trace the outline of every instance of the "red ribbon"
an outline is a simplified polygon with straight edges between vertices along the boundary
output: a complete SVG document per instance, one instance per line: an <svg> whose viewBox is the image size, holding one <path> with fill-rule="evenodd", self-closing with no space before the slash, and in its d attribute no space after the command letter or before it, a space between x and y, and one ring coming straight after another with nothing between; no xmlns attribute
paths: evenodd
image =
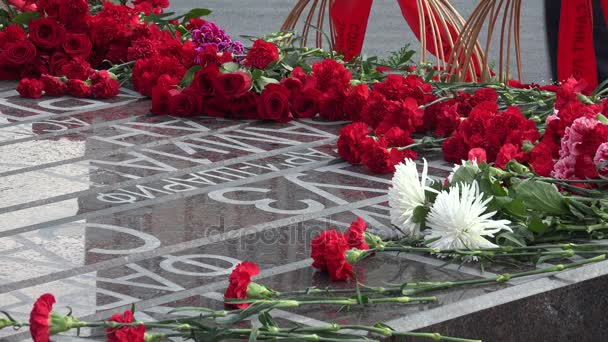
<svg viewBox="0 0 608 342"><path fill-rule="evenodd" d="M370 13L373 0L335 0L331 10L331 17L335 27L336 33L335 50L344 54L346 60L349 60L361 53Z"/></svg>
<svg viewBox="0 0 608 342"><path fill-rule="evenodd" d="M589 89L593 90L598 84L597 69L593 38L593 4L592 0L563 0L561 3L561 10L559 34L558 47L558 77L560 82L570 77L578 79L584 79L589 85ZM608 0L601 0L606 15L608 8Z"/></svg>

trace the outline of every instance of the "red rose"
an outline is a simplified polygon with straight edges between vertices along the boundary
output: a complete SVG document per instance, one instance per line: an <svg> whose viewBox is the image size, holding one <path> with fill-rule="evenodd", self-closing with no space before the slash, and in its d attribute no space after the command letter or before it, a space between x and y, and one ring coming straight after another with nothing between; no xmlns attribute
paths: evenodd
<svg viewBox="0 0 608 342"><path fill-rule="evenodd" d="M17 90L22 97L31 98L41 98L44 88L43 84L39 80L33 79L23 78L18 85Z"/></svg>
<svg viewBox="0 0 608 342"><path fill-rule="evenodd" d="M194 77L193 81L190 86L195 89L199 91L204 96L209 96L213 94L215 88L214 83L215 79L219 76L219 68L215 65L209 65L196 73Z"/></svg>
<svg viewBox="0 0 608 342"><path fill-rule="evenodd" d="M40 16L45 16L54 17L59 16L59 12L60 4L63 1L57 0L38 0L37 3L37 10Z"/></svg>
<svg viewBox="0 0 608 342"><path fill-rule="evenodd" d="M36 47L28 40L12 43L7 44L6 48L2 54L3 61L10 65L20 66L26 64L33 62L36 57L37 52Z"/></svg>
<svg viewBox="0 0 608 342"><path fill-rule="evenodd" d="M18 11L22 12L26 12L35 11L36 9L36 5L35 0L7 0L9 1L7 2L16 7Z"/></svg>
<svg viewBox="0 0 608 342"><path fill-rule="evenodd" d="M282 80L280 83L287 88L290 92L290 100L294 100L297 95L302 91L303 85L302 81L301 81L297 78L293 77L289 77Z"/></svg>
<svg viewBox="0 0 608 342"><path fill-rule="evenodd" d="M381 138L377 140L367 139L363 146L362 162L371 172L378 173L389 173L395 171L395 166L401 162L406 158L414 159L418 156L413 150L404 150L402 151L397 148L388 148L388 144L386 138Z"/></svg>
<svg viewBox="0 0 608 342"><path fill-rule="evenodd" d="M361 113L369 97L369 87L365 84L361 84L354 87L347 95L346 99L344 103L344 111L347 116L353 121L359 121L361 118Z"/></svg>
<svg viewBox="0 0 608 342"><path fill-rule="evenodd" d="M259 274L260 271L258 266L254 263L248 261L244 261L236 266L229 277L229 284L224 295L225 299L247 299L247 291L248 287L251 282L251 277ZM246 308L250 305L247 303L243 303L241 304L230 304L229 306L242 309Z"/></svg>
<svg viewBox="0 0 608 342"><path fill-rule="evenodd" d="M4 49L7 44L21 41L25 41L27 39L27 35L23 29L20 25L9 25L3 29L0 33L0 48Z"/></svg>
<svg viewBox="0 0 608 342"><path fill-rule="evenodd" d="M172 95L169 99L168 106L169 114L177 116L190 116L200 114L202 111L202 102L203 102L201 94L197 91L191 88L187 88L180 91L182 92L172 93Z"/></svg>
<svg viewBox="0 0 608 342"><path fill-rule="evenodd" d="M267 68L271 63L279 60L279 49L275 44L264 41L258 38L248 52L245 61L245 65L254 67L255 68L263 70Z"/></svg>
<svg viewBox="0 0 608 342"><path fill-rule="evenodd" d="M20 74L21 78L32 78L39 79L42 74L48 74L48 70L43 60L37 59L35 61L20 68Z"/></svg>
<svg viewBox="0 0 608 342"><path fill-rule="evenodd" d="M358 122L347 125L339 131L339 138L337 144L339 153L341 157L352 164L359 164L361 161L362 145L370 130L367 124L361 122Z"/></svg>
<svg viewBox="0 0 608 342"><path fill-rule="evenodd" d="M86 98L91 97L92 93L90 84L86 82L79 79L69 79L67 84L68 94L74 97L82 98Z"/></svg>
<svg viewBox="0 0 608 342"><path fill-rule="evenodd" d="M51 55L51 57L49 61L49 71L51 75L60 75L62 72L62 68L71 61L72 58L68 55L62 52L56 52Z"/></svg>
<svg viewBox="0 0 608 342"><path fill-rule="evenodd" d="M30 316L30 332L34 342L50 342L49 323L49 318L55 299L52 294L46 293L39 297L34 304Z"/></svg>
<svg viewBox="0 0 608 342"><path fill-rule="evenodd" d="M352 222L346 234L349 247L354 248L361 250L368 250L369 248L365 241L365 232L367 228L365 221L361 218L357 216L357 221Z"/></svg>
<svg viewBox="0 0 608 342"><path fill-rule="evenodd" d="M228 106L228 110L231 114L230 118L241 119L259 119L259 116L257 108L258 95L254 91L250 91L239 98L233 99L229 102Z"/></svg>
<svg viewBox="0 0 608 342"><path fill-rule="evenodd" d="M40 79L44 87L45 95L54 96L63 96L67 91L67 86L65 82L58 78L47 74L43 74Z"/></svg>
<svg viewBox="0 0 608 342"><path fill-rule="evenodd" d="M296 117L301 118L310 118L315 116L319 111L319 99L321 95L320 91L314 88L307 88L300 92L295 98L293 102L293 110Z"/></svg>
<svg viewBox="0 0 608 342"><path fill-rule="evenodd" d="M109 327L106 329L107 333L107 342L144 342L144 339L146 328L144 324L139 324L136 326L125 326L118 328ZM130 310L126 310L122 316L119 314L115 314L111 317L110 321L121 323L133 323L134 319L133 314Z"/></svg>
<svg viewBox="0 0 608 342"><path fill-rule="evenodd" d="M86 58L91 54L92 44L89 38L86 34L78 34L68 33L62 45L63 48L66 53L74 57L79 57Z"/></svg>
<svg viewBox="0 0 608 342"><path fill-rule="evenodd" d="M74 79L87 80L91 75L93 71L90 66L88 62L83 59L79 57L76 57L64 65L61 69L61 75L56 76L65 76L69 79Z"/></svg>
<svg viewBox="0 0 608 342"><path fill-rule="evenodd" d="M152 103L151 112L154 114L161 115L168 114L169 110L169 101L172 96L172 91L178 94L179 90L171 90L167 88L158 85L153 87L152 92Z"/></svg>
<svg viewBox="0 0 608 342"><path fill-rule="evenodd" d="M29 37L32 42L39 47L49 49L56 47L63 43L66 33L64 27L59 24L54 18L48 17L31 20L29 24Z"/></svg>
<svg viewBox="0 0 608 342"><path fill-rule="evenodd" d="M93 79L93 84L91 89L94 96L98 98L106 99L111 98L117 96L120 92L120 83L115 79L111 77L104 77L97 80ZM98 73L107 72L107 71L101 71Z"/></svg>
<svg viewBox="0 0 608 342"><path fill-rule="evenodd" d="M229 99L236 98L241 96L245 94L251 88L252 84L251 78L248 73L242 72L233 72L235 73L218 74L214 81L215 90L222 96Z"/></svg>
<svg viewBox="0 0 608 342"><path fill-rule="evenodd" d="M483 162L487 162L487 155L485 149L481 148L474 148L468 151L468 160L470 161L474 161L478 164L480 164Z"/></svg>
<svg viewBox="0 0 608 342"><path fill-rule="evenodd" d="M280 84L268 84L263 90L258 99L258 112L262 119L267 119L279 122L287 122L293 119L290 109L289 96L289 90Z"/></svg>

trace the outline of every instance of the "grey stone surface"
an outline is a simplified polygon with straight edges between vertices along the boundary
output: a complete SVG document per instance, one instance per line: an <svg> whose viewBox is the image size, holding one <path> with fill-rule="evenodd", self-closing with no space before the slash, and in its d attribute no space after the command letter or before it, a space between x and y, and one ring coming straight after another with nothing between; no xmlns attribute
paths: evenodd
<svg viewBox="0 0 608 342"><path fill-rule="evenodd" d="M258 263L263 271L256 280L279 290L308 287L350 286L333 282L310 266L310 242L318 232L335 227L344 230L360 215L375 233L389 238L396 234L390 225L387 191L390 181L389 175L374 175L340 160L335 149L337 133L344 123L303 120L282 124L254 121L236 121L203 117L182 118L148 115L150 102L125 89L119 97L107 102L67 98L32 100L19 98L14 91L6 90L0 98L0 309L26 320L34 300L44 292L55 293L59 306L71 306L77 316L87 319L103 319L136 303L141 321L164 317L172 307L200 305L220 308L227 277L234 265L246 259ZM277 312L282 321L320 326L329 322L372 324L380 320L401 329L432 329L447 334L509 341L504 333L523 317L520 306L552 307L565 298L573 304L565 317L592 317L598 312L590 296L600 296L598 282L606 273L606 262L562 273L554 277L535 277L479 287L438 291L438 303L402 306L390 305L353 310L339 317L335 308L317 307ZM411 281L476 279L517 270L512 267L494 265L481 272L476 264L451 265L425 254L388 255L377 256L356 267L360 279L370 285ZM452 168L437 155L428 155L431 176L445 178ZM27 332L1 330L1 341L27 340ZM481 314L487 325L501 324L495 335L469 320ZM554 319L550 310L529 309L543 319ZM591 341L605 331L603 323L590 335L580 335ZM10 89L16 85L4 81L0 86ZM574 319L563 329L576 329ZM56 341L75 341L75 337L67 336ZM560 294L571 289L577 293L567 296Z"/></svg>

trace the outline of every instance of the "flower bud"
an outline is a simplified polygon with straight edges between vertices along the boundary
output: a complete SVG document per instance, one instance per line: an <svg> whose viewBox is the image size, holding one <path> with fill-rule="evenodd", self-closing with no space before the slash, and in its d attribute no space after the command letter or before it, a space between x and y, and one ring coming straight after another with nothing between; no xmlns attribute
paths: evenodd
<svg viewBox="0 0 608 342"><path fill-rule="evenodd" d="M591 98L581 93L577 93L577 99L582 103L587 105L591 105L595 104Z"/></svg>
<svg viewBox="0 0 608 342"><path fill-rule="evenodd" d="M507 163L506 168L507 170L512 171L518 174L523 175L530 174L530 169L524 165L520 163L515 160L512 160Z"/></svg>
<svg viewBox="0 0 608 342"><path fill-rule="evenodd" d="M349 264L353 265L357 263L367 254L366 251L354 248L346 251L346 260Z"/></svg>
<svg viewBox="0 0 608 342"><path fill-rule="evenodd" d="M162 333L145 333L144 337L144 341L147 342L154 342L163 340L165 338L166 334Z"/></svg>
<svg viewBox="0 0 608 342"><path fill-rule="evenodd" d="M248 298L257 299L268 299L274 297L276 293L277 292L263 285L258 284L254 282L252 282L248 285L247 290L247 296Z"/></svg>
<svg viewBox="0 0 608 342"><path fill-rule="evenodd" d="M0 330L4 328L9 327L13 325L13 322L11 320L4 318L0 318Z"/></svg>
<svg viewBox="0 0 608 342"><path fill-rule="evenodd" d="M51 312L49 316L49 333L52 335L71 330L71 329L80 327L82 323L76 318L70 315L63 315L53 312Z"/></svg>
<svg viewBox="0 0 608 342"><path fill-rule="evenodd" d="M368 245L370 249L383 250L384 248L384 242L380 237L370 233L366 232L365 233L365 241L367 245Z"/></svg>

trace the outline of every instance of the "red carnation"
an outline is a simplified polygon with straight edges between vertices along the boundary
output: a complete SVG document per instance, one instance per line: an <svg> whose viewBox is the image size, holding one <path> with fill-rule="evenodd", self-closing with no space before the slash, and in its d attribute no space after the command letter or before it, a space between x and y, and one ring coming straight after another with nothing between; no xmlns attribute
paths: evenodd
<svg viewBox="0 0 608 342"><path fill-rule="evenodd" d="M29 24L29 37L32 42L40 48L51 49L63 43L66 33L64 27L59 24L54 18L48 17L37 19L31 20Z"/></svg>
<svg viewBox="0 0 608 342"><path fill-rule="evenodd" d="M323 271L327 271L332 281L344 281L353 276L352 269L352 265L346 262L346 257L345 253L349 248L346 237L341 233L334 230L329 230L323 232L313 239L311 245L312 250L311 255L313 262L312 266Z"/></svg>
<svg viewBox="0 0 608 342"><path fill-rule="evenodd" d="M214 79L215 90L222 96L229 99L236 98L241 96L245 94L250 89L252 85L252 80L248 73L242 72L235 72L233 73L220 74Z"/></svg>
<svg viewBox="0 0 608 342"><path fill-rule="evenodd" d="M90 64L80 57L76 57L70 61L65 64L61 69L61 75L56 76L65 76L69 79L74 79L87 80L91 75L93 71L90 66Z"/></svg>
<svg viewBox="0 0 608 342"><path fill-rule="evenodd" d="M90 83L86 82L79 79L69 79L67 85L68 94L74 97L82 98L86 98L90 97L92 93Z"/></svg>
<svg viewBox="0 0 608 342"><path fill-rule="evenodd" d="M414 159L418 156L413 150L404 150L402 151L397 148L388 148L388 141L384 138L380 138L377 140L367 139L365 144L363 144L362 164L363 164L371 171L375 173L389 173L395 171L395 166L401 162L406 158Z"/></svg>
<svg viewBox="0 0 608 342"><path fill-rule="evenodd" d="M271 63L279 60L279 49L275 44L264 41L258 38L248 52L245 61L245 65L250 66L262 70L266 69Z"/></svg>
<svg viewBox="0 0 608 342"><path fill-rule="evenodd" d="M43 84L39 80L33 79L23 78L18 85L17 90L21 97L32 98L41 98L44 88Z"/></svg>
<svg viewBox="0 0 608 342"><path fill-rule="evenodd" d="M45 95L54 96L63 96L67 91L67 87L66 83L61 80L61 79L51 75L43 74L39 80L43 83Z"/></svg>
<svg viewBox="0 0 608 342"><path fill-rule="evenodd" d="M107 332L107 342L145 342L144 338L146 329L145 324L141 323L136 326L125 326L117 328L108 327L106 330ZM129 324L134 322L133 314L130 310L126 310L122 316L119 314L115 314L111 317L110 321L121 323Z"/></svg>
<svg viewBox="0 0 608 342"><path fill-rule="evenodd" d="M361 218L357 216L357 221L352 222L346 234L349 247L354 248L361 250L368 250L369 248L365 241L365 232L367 228L365 221Z"/></svg>
<svg viewBox="0 0 608 342"><path fill-rule="evenodd" d="M49 322L50 316L55 299L52 294L46 293L39 297L34 304L30 316L30 332L34 342L50 342Z"/></svg>
<svg viewBox="0 0 608 342"><path fill-rule="evenodd" d="M109 77L97 76L96 78L92 78L93 82L91 89L94 96L98 98L106 99L111 98L117 96L120 92L120 84L114 77ZM108 72L103 70L96 74L103 74Z"/></svg>
<svg viewBox="0 0 608 342"><path fill-rule="evenodd" d="M481 103L486 102L497 102L498 98L498 94L495 89L489 88L482 88L475 91L473 96L471 100L470 101L471 106L474 107Z"/></svg>
<svg viewBox="0 0 608 342"><path fill-rule="evenodd" d="M468 151L469 149L466 143L460 134L455 134L453 137L449 138L443 142L442 147L443 155L445 160L449 162L455 163L459 163L463 160L466 160L468 156Z"/></svg>
<svg viewBox="0 0 608 342"><path fill-rule="evenodd" d="M500 168L504 169L507 163L511 160L523 161L524 155L523 151L520 150L519 146L508 143L501 147L496 158L495 165Z"/></svg>
<svg viewBox="0 0 608 342"><path fill-rule="evenodd" d="M347 125L339 131L339 138L337 144L339 153L341 157L352 164L359 164L361 161L362 148L363 142L366 138L370 130L367 124L361 122L357 122Z"/></svg>
<svg viewBox="0 0 608 342"><path fill-rule="evenodd" d="M348 93L343 105L344 111L348 118L353 121L359 121L361 118L361 113L366 104L369 97L369 88L367 84L361 84L356 86Z"/></svg>
<svg viewBox="0 0 608 342"><path fill-rule="evenodd" d="M378 92L371 92L367 102L361 114L361 120L369 125L373 128L376 128L384 119L401 110L401 106L400 102L388 100L384 95Z"/></svg>
<svg viewBox="0 0 608 342"><path fill-rule="evenodd" d="M383 136L387 141L389 147L404 147L413 144L414 140L410 137L409 133L396 126L386 131Z"/></svg>
<svg viewBox="0 0 608 342"><path fill-rule="evenodd" d="M86 58L91 54L92 44L87 34L82 34L68 33L62 45L64 51L69 55L75 57L79 57Z"/></svg>
<svg viewBox="0 0 608 342"><path fill-rule="evenodd" d="M548 142L541 142L535 146L532 150L530 154L530 164L537 175L541 176L546 177L550 176L553 170L554 166L553 153L551 152L555 149Z"/></svg>
<svg viewBox="0 0 608 342"><path fill-rule="evenodd" d="M317 89L323 92L327 91L331 89L337 92L344 93L350 88L350 83L352 76L348 70L341 64L332 59L328 59L314 64L312 68L313 70L313 74L316 80Z"/></svg>
<svg viewBox="0 0 608 342"><path fill-rule="evenodd" d="M251 277L259 274L260 271L257 265L249 261L245 261L236 266L229 277L229 284L225 292L224 297L227 299L247 299L247 291L248 287L251 282ZM229 304L229 306L241 309L247 308L250 304L246 303L242 303L240 304Z"/></svg>
<svg viewBox="0 0 608 342"><path fill-rule="evenodd" d="M278 84L268 84L263 90L258 99L258 112L261 119L267 119L279 122L287 122L292 120L293 118L290 108L289 97L289 90L282 85Z"/></svg>
<svg viewBox="0 0 608 342"><path fill-rule="evenodd" d="M6 48L2 54L2 61L10 65L20 66L31 63L36 58L37 50L35 46L28 40L12 43L7 44Z"/></svg>
<svg viewBox="0 0 608 342"><path fill-rule="evenodd" d="M487 162L487 155L485 149L481 148L474 148L468 151L468 160L470 161L474 161L478 164L480 164L484 162Z"/></svg>

